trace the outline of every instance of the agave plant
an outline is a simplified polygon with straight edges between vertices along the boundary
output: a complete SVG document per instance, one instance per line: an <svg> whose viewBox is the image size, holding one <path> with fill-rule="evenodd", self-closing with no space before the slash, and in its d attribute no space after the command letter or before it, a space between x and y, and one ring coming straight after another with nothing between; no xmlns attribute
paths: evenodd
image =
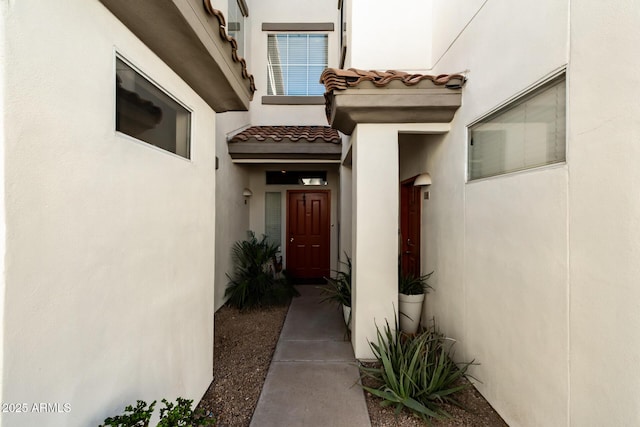
<svg viewBox="0 0 640 427"><path fill-rule="evenodd" d="M435 324L418 335L408 335L398 332L398 322L396 317L394 330L386 321L382 331L377 327L377 343L370 343L370 347L379 363L378 367L368 368L361 365L360 370L366 375L378 380L381 384L379 388L363 387L367 391L383 400L381 404L385 406L394 405L397 413L406 408L424 420L435 418L449 417L448 413L442 408L443 402L461 406L454 396L458 392L470 386L470 382L460 382L461 379L468 376L467 371L472 362L457 364L451 358L451 349L453 341L437 331Z"/></svg>
<svg viewBox="0 0 640 427"><path fill-rule="evenodd" d="M274 265L278 249L277 245L269 243L264 235L259 241L253 232L249 231L247 240L236 242L233 247L232 252L235 269L233 276L226 275L230 280L224 294L228 299L227 303L241 309L263 306L276 305L286 303L290 298L299 294L285 275L275 271Z"/></svg>
<svg viewBox="0 0 640 427"><path fill-rule="evenodd" d="M322 302L334 302L351 308L351 287L352 265L350 257L345 252L346 262L339 262L345 267L345 271L335 271L335 277L331 278L325 278L327 285L322 288L323 295Z"/></svg>

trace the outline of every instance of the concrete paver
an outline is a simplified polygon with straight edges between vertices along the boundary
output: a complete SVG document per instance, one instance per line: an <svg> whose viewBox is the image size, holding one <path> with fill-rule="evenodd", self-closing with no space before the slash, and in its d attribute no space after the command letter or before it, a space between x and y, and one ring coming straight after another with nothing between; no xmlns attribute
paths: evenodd
<svg viewBox="0 0 640 427"><path fill-rule="evenodd" d="M296 427L354 426L371 427L363 392L359 384L359 374L351 344L346 338L345 327L341 312L332 304L320 303L321 295L318 287L310 285L298 286L301 296L293 299L283 327L265 383L251 422L251 427Z"/></svg>

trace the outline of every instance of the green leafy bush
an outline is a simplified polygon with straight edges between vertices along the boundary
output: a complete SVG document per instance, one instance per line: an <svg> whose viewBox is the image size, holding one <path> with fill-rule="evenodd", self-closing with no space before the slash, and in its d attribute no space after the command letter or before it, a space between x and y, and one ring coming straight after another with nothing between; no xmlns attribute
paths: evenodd
<svg viewBox="0 0 640 427"><path fill-rule="evenodd" d="M454 397L455 393L470 386L470 382L460 382L462 378L468 376L467 371L472 362L457 364L453 362L450 353L453 341L437 331L435 325L414 336L407 335L399 331L396 318L394 331L386 322L382 332L377 327L377 343L369 344L380 366L371 368L360 366L361 371L366 375L378 380L381 384L379 388L363 387L374 395L383 399L382 406L394 405L398 414L404 407L426 421L430 418L441 418L450 416L442 407L444 402L460 406Z"/></svg>
<svg viewBox="0 0 640 427"><path fill-rule="evenodd" d="M236 242L233 247L232 252L235 269L233 276L226 275L230 281L225 292L225 297L229 297L227 303L240 309L283 304L287 302L290 298L299 294L284 274L275 271L275 261L278 250L277 245L269 243L264 235L259 242L254 233L250 231L247 240Z"/></svg>
<svg viewBox="0 0 640 427"><path fill-rule="evenodd" d="M120 415L106 418L103 425L100 427L148 427L154 408L156 401L152 402L150 406L147 409L147 403L141 400L137 400L136 408L131 405L126 406L123 415Z"/></svg>
<svg viewBox="0 0 640 427"><path fill-rule="evenodd" d="M192 410L191 407L193 400L186 399L178 397L175 404L164 399L161 399L165 407L160 409L160 417L159 422L156 427L213 427L215 424L215 418L210 414L206 414L201 410ZM113 417L106 418L102 427L148 427L156 402L155 400L150 404L148 408L146 402L138 400L135 408L130 405L126 406L124 414Z"/></svg>
<svg viewBox="0 0 640 427"><path fill-rule="evenodd" d="M207 427L215 425L215 420L212 416L207 416L202 410L192 410L191 407L193 400L186 399L178 397L175 405L165 399L161 399L165 406L166 407L160 409L160 420L156 427Z"/></svg>

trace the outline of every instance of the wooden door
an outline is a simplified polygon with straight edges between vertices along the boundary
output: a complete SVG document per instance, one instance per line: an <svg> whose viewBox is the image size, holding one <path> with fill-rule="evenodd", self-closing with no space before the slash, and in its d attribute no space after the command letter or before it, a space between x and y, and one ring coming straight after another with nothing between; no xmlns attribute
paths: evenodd
<svg viewBox="0 0 640 427"><path fill-rule="evenodd" d="M412 273L418 277L420 274L420 247L421 225L421 188L413 185L415 178L401 182L400 197L400 214L401 264L402 270L405 274Z"/></svg>
<svg viewBox="0 0 640 427"><path fill-rule="evenodd" d="M287 225L287 258L286 269L293 278L301 280L318 279L329 276L330 260L330 191L315 191L293 190L288 192Z"/></svg>

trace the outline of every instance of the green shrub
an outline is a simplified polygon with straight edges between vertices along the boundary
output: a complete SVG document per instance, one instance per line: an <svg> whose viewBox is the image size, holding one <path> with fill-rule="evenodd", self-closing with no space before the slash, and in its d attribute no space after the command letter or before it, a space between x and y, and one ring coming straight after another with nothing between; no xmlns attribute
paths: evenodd
<svg viewBox="0 0 640 427"><path fill-rule="evenodd" d="M193 400L186 399L178 397L175 404L164 399L161 400L165 406L160 409L160 417L159 422L156 427L211 427L215 425L215 418L210 414L206 414L201 410L192 410L191 407ZM148 408L146 402L138 400L135 408L130 405L126 406L124 414L113 417L106 418L102 427L148 427L156 402L154 401L150 404Z"/></svg>
<svg viewBox="0 0 640 427"><path fill-rule="evenodd" d="M437 331L435 325L414 336L407 335L399 331L397 317L395 323L395 330L391 329L387 321L382 331L377 327L377 343L370 343L370 347L379 363L377 367L369 368L360 366L362 373L378 380L381 384L379 388L363 387L374 395L383 399L382 406L395 405L397 414L405 407L427 422L429 418L441 418L450 416L441 406L445 403L461 406L454 397L455 393L470 386L470 382L460 382L462 378L468 376L467 371L472 362L457 364L453 362L450 353L453 342Z"/></svg>
<svg viewBox="0 0 640 427"><path fill-rule="evenodd" d="M100 427L148 427L154 408L156 401L152 402L148 409L145 401L138 400L135 408L131 405L126 406L123 415L120 415L106 418L103 425Z"/></svg>
<svg viewBox="0 0 640 427"><path fill-rule="evenodd" d="M191 409L192 400L182 398L178 397L175 405L165 399L161 399L165 406L166 407L160 409L160 420L156 427L207 427L215 425L215 420L212 416L207 416L204 411Z"/></svg>
<svg viewBox="0 0 640 427"><path fill-rule="evenodd" d="M274 265L278 250L277 245L268 243L265 235L258 241L254 233L250 231L247 240L236 242L233 247L232 252L235 269L233 276L226 275L230 281L225 292L225 297L229 297L227 303L240 309L283 304L287 302L291 297L299 295L285 274L276 272Z"/></svg>

